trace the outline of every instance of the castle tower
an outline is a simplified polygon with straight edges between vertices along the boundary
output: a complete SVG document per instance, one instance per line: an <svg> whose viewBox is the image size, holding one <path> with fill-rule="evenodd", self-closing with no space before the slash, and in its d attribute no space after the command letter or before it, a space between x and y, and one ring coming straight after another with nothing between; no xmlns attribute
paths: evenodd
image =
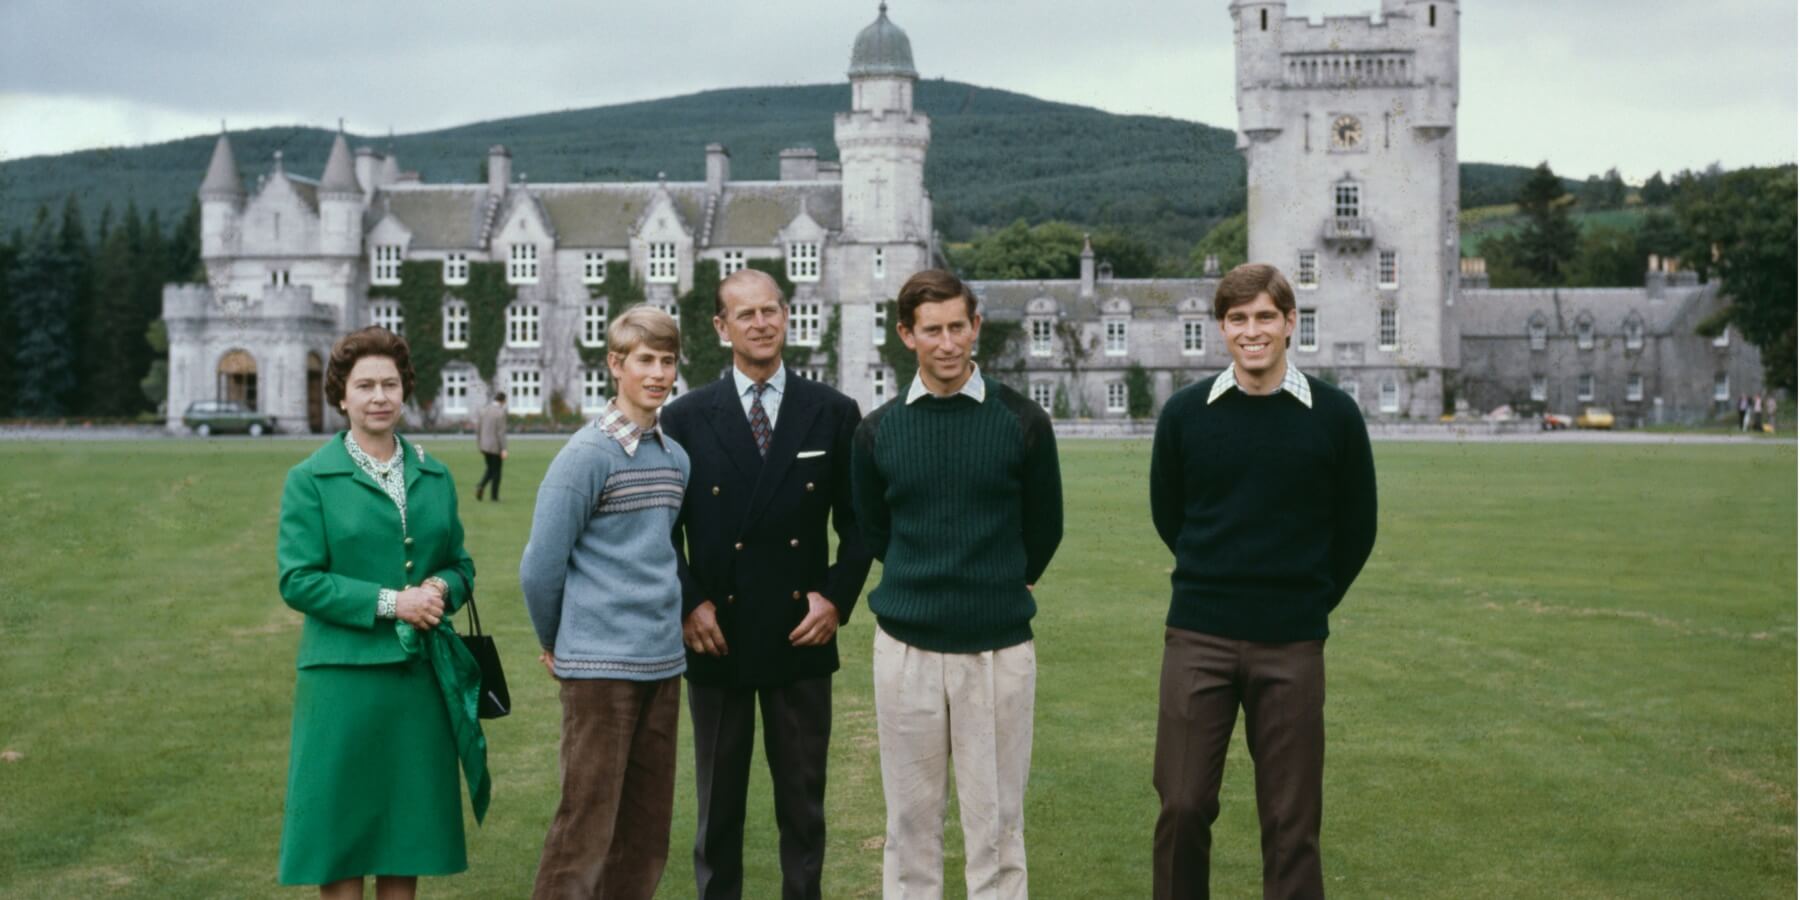
<svg viewBox="0 0 1800 900"><path fill-rule="evenodd" d="M245 196L243 184L229 139L222 128L214 149L208 169L199 190L202 211L201 236L203 260L223 257L232 253Z"/></svg>
<svg viewBox="0 0 1800 900"><path fill-rule="evenodd" d="M1239 146L1247 162L1248 257L1280 267L1294 285L1302 317L1289 357L1304 371L1331 376L1373 416L1436 418L1445 404L1446 376L1459 363L1451 314L1457 283L1458 163L1455 138L1458 72L1458 7L1455 0L1382 0L1379 17L1288 18L1285 3L1238 0L1230 6L1235 25Z"/></svg>
<svg viewBox="0 0 1800 900"><path fill-rule="evenodd" d="M341 129L335 137L326 165L318 185L320 224L320 254L327 256L361 256L362 232L361 226L364 194L357 177L353 158Z"/></svg>
<svg viewBox="0 0 1800 900"><path fill-rule="evenodd" d="M924 161L930 140L930 119L914 109L914 92L918 76L908 35L888 18L886 2L879 5L877 19L856 36L847 73L852 89L851 111L836 114L834 133L841 161L842 231L838 238L836 282L842 311L842 344L847 352L840 357L839 385L867 407L873 399L875 328L891 331L892 323L876 323L875 306L892 298L909 275L929 266L931 204L923 182Z"/></svg>

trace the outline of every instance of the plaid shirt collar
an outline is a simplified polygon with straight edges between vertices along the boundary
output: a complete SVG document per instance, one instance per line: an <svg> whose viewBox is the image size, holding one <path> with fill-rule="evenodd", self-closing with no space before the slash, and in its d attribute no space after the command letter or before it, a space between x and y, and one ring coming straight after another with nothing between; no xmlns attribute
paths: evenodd
<svg viewBox="0 0 1800 900"><path fill-rule="evenodd" d="M610 399L607 405L594 424L606 435L616 440L630 457L634 457L640 442L645 439L654 439L660 447L664 445L659 425L659 417L654 417L653 424L647 429L641 428L633 422L619 409L614 401Z"/></svg>
<svg viewBox="0 0 1800 900"><path fill-rule="evenodd" d="M1313 401L1309 383L1292 362L1287 362L1283 378L1276 392L1285 391L1293 396L1309 409L1313 407ZM1234 387L1241 391L1244 390L1237 380L1235 363L1215 378L1207 398L1207 405L1211 404L1221 396Z"/></svg>

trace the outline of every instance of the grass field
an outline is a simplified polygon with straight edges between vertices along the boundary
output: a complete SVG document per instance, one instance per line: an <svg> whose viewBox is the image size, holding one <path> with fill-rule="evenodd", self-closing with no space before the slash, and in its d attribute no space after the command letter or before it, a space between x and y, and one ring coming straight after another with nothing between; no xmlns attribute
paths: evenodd
<svg viewBox="0 0 1800 900"><path fill-rule="evenodd" d="M1380 536L1371 563L1331 624L1324 850L1327 881L1336 897L1792 897L1796 846L1795 447L1378 443L1376 449L1382 503ZM306 897L274 886L298 619L275 596L273 543L282 473L314 446L301 441L0 444L0 772L0 897ZM1066 442L1062 445L1070 534L1038 591L1039 695L1026 833L1034 895L1050 898L1134 898L1148 895L1154 707L1169 559L1147 521L1147 442ZM535 487L558 443L517 441L503 505L469 503L480 464L470 441L428 442L459 474L486 625L498 634L519 711L488 727L496 789L486 826L470 830L470 872L424 884L425 897L520 897L527 892L555 795L556 702L552 684L538 669L515 578ZM872 618L861 609L843 631L845 667L837 678L825 896L878 896L883 817L869 675ZM1220 897L1258 896L1257 840L1250 772L1239 729L1216 835L1214 887ZM673 848L660 897L691 896L692 764L684 711ZM777 897L779 879L766 775L752 787L747 897ZM951 896L960 896L960 854L952 838Z"/></svg>

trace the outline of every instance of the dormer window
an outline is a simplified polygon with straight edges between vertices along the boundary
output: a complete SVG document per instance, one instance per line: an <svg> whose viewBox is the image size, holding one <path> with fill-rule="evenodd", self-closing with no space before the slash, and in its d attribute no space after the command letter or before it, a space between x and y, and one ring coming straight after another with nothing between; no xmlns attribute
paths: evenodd
<svg viewBox="0 0 1800 900"><path fill-rule="evenodd" d="M1127 336L1127 319L1122 316L1107 316L1104 320L1104 354L1110 356L1123 356L1128 353Z"/></svg>
<svg viewBox="0 0 1800 900"><path fill-rule="evenodd" d="M509 249L507 280L508 284L536 284L539 278L538 255L538 247L534 244L513 244Z"/></svg>
<svg viewBox="0 0 1800 900"><path fill-rule="evenodd" d="M596 285L605 283L606 273L606 257L604 252L598 251L585 251L583 255L583 283L587 285Z"/></svg>
<svg viewBox="0 0 1800 900"><path fill-rule="evenodd" d="M721 281L746 267L746 260L744 251L738 250L723 251L719 268Z"/></svg>
<svg viewBox="0 0 1800 900"><path fill-rule="evenodd" d="M1595 343L1595 328L1592 318L1584 314L1577 320L1576 331L1576 340L1578 349L1585 350L1593 350Z"/></svg>
<svg viewBox="0 0 1800 900"><path fill-rule="evenodd" d="M1642 321L1634 317L1626 322L1625 329L1625 342L1627 350L1641 350L1644 344L1644 327Z"/></svg>
<svg viewBox="0 0 1800 900"><path fill-rule="evenodd" d="M675 283L678 279L678 259L676 245L672 242L657 242L648 244L647 253L647 265L646 280L651 283Z"/></svg>
<svg viewBox="0 0 1800 900"><path fill-rule="evenodd" d="M1547 343L1547 322L1539 312L1533 315L1528 324L1528 330L1529 348L1534 351L1541 351L1546 349Z"/></svg>
<svg viewBox="0 0 1800 900"><path fill-rule="evenodd" d="M1048 357L1052 355L1053 349L1053 322L1047 318L1032 318L1030 322L1030 354L1035 357Z"/></svg>
<svg viewBox="0 0 1800 900"><path fill-rule="evenodd" d="M817 282L820 278L820 245L815 242L789 244L788 248L787 261L787 275L790 280L796 282Z"/></svg>
<svg viewBox="0 0 1800 900"><path fill-rule="evenodd" d="M453 252L446 254L443 266L443 280L446 285L467 285L469 276L469 268L467 254L462 252Z"/></svg>
<svg viewBox="0 0 1800 900"><path fill-rule="evenodd" d="M397 285L401 283L400 273L402 257L402 248L398 245L380 244L374 246L371 251L371 285Z"/></svg>

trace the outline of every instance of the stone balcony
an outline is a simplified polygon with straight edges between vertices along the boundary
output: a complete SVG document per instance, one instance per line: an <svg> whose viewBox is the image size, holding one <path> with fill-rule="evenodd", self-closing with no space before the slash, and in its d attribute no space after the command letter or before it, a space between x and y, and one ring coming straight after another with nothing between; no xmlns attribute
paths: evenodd
<svg viewBox="0 0 1800 900"><path fill-rule="evenodd" d="M1356 251L1364 250L1374 241L1374 229L1371 221L1363 217L1335 216L1326 218L1322 230L1323 241L1329 246Z"/></svg>

